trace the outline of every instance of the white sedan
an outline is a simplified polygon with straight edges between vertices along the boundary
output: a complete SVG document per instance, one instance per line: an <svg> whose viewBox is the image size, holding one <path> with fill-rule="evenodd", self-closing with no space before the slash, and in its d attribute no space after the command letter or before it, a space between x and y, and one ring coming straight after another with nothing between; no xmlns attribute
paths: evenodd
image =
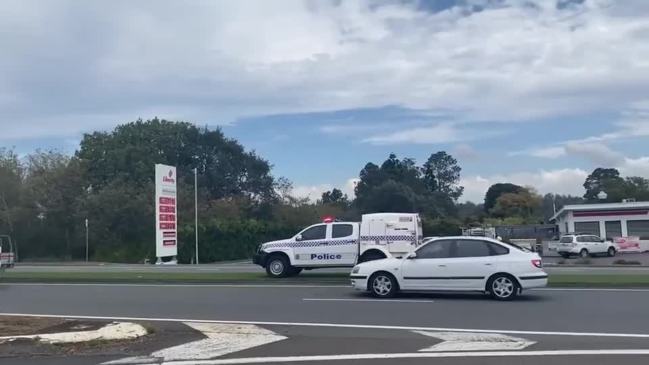
<svg viewBox="0 0 649 365"><path fill-rule="evenodd" d="M352 285L355 289L367 291L377 297L385 298L394 296L400 291L477 291L489 294L497 300L512 300L525 289L547 286L548 274L542 269L542 261L538 255L518 246L483 237L439 237L425 244L404 258L391 258L361 263L354 267L351 274Z"/></svg>

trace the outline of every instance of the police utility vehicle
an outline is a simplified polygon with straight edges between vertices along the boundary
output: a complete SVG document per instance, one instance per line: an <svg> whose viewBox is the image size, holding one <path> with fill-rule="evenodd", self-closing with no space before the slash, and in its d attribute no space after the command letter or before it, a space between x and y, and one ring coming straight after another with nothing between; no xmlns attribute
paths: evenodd
<svg viewBox="0 0 649 365"><path fill-rule="evenodd" d="M330 267L352 267L357 263L386 258L405 256L421 244L423 238L421 220L418 214L406 213L377 213L363 215L361 222L339 222L329 218L322 223L309 226L290 238L261 244L253 258L253 263L264 267L270 277L284 277L297 275L304 269L310 269Z"/></svg>

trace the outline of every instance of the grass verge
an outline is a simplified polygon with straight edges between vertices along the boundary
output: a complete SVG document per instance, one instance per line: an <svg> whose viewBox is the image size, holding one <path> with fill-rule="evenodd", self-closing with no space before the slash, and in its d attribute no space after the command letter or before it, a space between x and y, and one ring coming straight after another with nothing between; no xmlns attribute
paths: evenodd
<svg viewBox="0 0 649 365"><path fill-rule="evenodd" d="M344 285L349 283L348 274L344 273L306 273L295 277L280 279L269 278L263 273L212 273L143 272L19 272L6 271L0 278L0 283L153 283L167 284L180 283L211 284L315 284L325 284ZM649 287L649 274L603 274L595 275L551 274L549 278L549 287Z"/></svg>

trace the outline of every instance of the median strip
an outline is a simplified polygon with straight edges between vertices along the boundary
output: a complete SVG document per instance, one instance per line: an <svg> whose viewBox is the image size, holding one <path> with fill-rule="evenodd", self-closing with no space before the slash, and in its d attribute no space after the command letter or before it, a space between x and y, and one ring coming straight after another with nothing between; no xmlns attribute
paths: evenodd
<svg viewBox="0 0 649 365"><path fill-rule="evenodd" d="M291 278L277 279L268 277L263 273L252 273L193 272L189 273L177 272L37 272L12 271L3 273L0 279L0 284L23 283L95 283L118 284L122 283L145 284L239 284L262 285L293 285L297 286L324 285L348 285L350 279L348 273L310 273ZM548 286L553 287L634 288L649 288L649 273L636 273L620 274L613 273L596 275L580 274L550 274Z"/></svg>

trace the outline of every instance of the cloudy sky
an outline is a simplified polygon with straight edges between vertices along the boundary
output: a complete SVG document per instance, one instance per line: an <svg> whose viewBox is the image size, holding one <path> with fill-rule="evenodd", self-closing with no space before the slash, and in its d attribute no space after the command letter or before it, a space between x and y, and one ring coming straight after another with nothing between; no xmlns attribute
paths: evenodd
<svg viewBox="0 0 649 365"><path fill-rule="evenodd" d="M541 192L583 194L583 178L596 166L618 167L623 174L649 177L649 0L516 0L362 1L61 1L4 0L0 17L0 145L25 154L37 148L54 148L73 153L84 131L110 130L118 123L154 117L191 121L200 125L217 126L272 162L275 175L291 178L299 195L315 194L335 186L351 190L351 181L367 161L382 162L390 152L422 161L433 152L444 149L457 157L463 169L464 199L480 201L490 183L507 181L534 186Z"/></svg>

